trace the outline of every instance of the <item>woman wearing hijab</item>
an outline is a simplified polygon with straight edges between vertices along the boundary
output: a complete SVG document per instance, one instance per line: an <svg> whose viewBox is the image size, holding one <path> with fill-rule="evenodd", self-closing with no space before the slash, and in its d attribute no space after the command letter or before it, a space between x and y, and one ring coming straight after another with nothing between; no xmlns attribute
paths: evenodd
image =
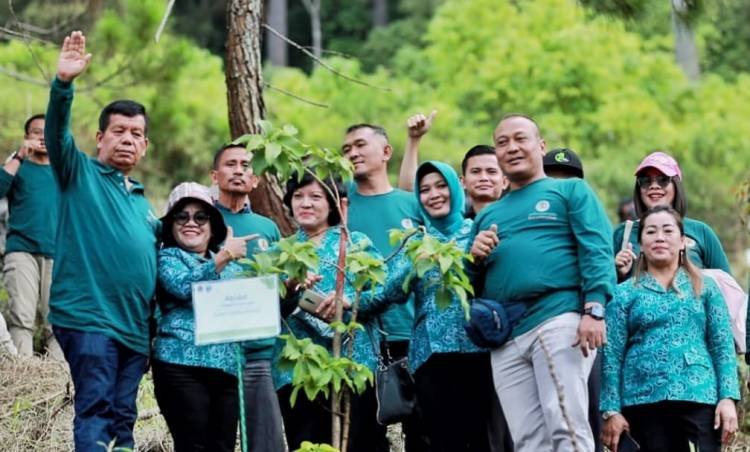
<svg viewBox="0 0 750 452"><path fill-rule="evenodd" d="M470 341L463 328L465 319L464 312L457 297L453 295L447 307L438 307L437 296L442 280L439 268L433 268L421 277L412 279L408 290L415 295L415 322L409 352L409 367L414 377L417 397L432 451L456 451L461 450L482 451L489 450L486 425L490 414L493 389L488 352L479 348ZM435 161L426 161L418 167L415 184L417 198L426 223L426 232L444 242L454 241L461 250L466 247L473 220L463 218L464 196L457 173L447 164ZM412 265L401 252L389 264L390 276L383 299L390 300L399 298L392 291L402 290L402 285L392 280L402 281L410 271ZM360 313L365 318L379 303L379 298L363 303ZM407 295L400 293L404 300Z"/></svg>

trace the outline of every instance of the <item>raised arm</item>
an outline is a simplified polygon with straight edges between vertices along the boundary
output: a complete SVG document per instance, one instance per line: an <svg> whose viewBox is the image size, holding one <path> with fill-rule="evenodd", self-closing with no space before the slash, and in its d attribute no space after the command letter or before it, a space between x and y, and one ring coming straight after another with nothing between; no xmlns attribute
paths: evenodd
<svg viewBox="0 0 750 452"><path fill-rule="evenodd" d="M418 165L418 154L419 146L424 135L430 130L433 121L438 111L432 111L430 115L426 116L420 113L410 117L407 121L407 129L408 133L407 142L399 174L398 187L404 190L413 191L414 189L413 185Z"/></svg>
<svg viewBox="0 0 750 452"><path fill-rule="evenodd" d="M64 190L73 178L79 163L86 157L77 150L74 140L70 131L70 114L73 97L73 80L85 70L91 59L91 54L85 53L85 36L79 31L75 31L65 38L60 54L56 78L52 83L47 112L45 118L45 142L52 167L56 175L60 187Z"/></svg>

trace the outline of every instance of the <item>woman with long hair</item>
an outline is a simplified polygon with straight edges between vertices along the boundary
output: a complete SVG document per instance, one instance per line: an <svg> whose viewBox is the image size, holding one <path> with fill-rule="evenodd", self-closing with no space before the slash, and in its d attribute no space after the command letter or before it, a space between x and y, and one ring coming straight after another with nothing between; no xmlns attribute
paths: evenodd
<svg viewBox="0 0 750 452"><path fill-rule="evenodd" d="M731 274L728 259L716 234L707 224L687 216L687 198L681 170L676 160L671 156L663 152L653 152L643 159L634 173L636 177L633 194L636 215L640 217L646 211L657 206L669 206L682 216L686 238L686 252L691 258L693 263L701 268L720 269ZM635 222L628 242L623 245L625 222L616 228L613 235L613 241L618 281L622 281L632 276L634 263L639 251L638 236L639 222Z"/></svg>
<svg viewBox="0 0 750 452"><path fill-rule="evenodd" d="M646 211L641 218L638 233L640 251L633 277L617 286L613 300L606 307L607 343L604 349L602 393L600 407L605 421L602 437L604 444L614 451L624 441L623 434L631 435L644 451L689 452L691 443L702 452L719 451L737 430L738 424L735 402L740 396L733 340L727 307L714 280L703 276L689 257L688 240L680 214L670 206L658 205Z"/></svg>

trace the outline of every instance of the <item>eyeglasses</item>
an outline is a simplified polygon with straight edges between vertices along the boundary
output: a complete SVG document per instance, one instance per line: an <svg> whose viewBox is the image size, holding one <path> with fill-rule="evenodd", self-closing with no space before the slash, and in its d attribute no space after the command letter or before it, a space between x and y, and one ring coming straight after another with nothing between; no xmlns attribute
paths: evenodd
<svg viewBox="0 0 750 452"><path fill-rule="evenodd" d="M182 226L186 224L192 219L197 225L202 226L209 222L211 217L209 213L204 211L199 211L191 216L189 212L185 211L181 211L173 215L173 219L176 224Z"/></svg>
<svg viewBox="0 0 750 452"><path fill-rule="evenodd" d="M639 187L643 190L648 189L655 182L659 187L663 189L667 187L671 183L672 179L671 177L664 175L657 176L638 176L636 180Z"/></svg>

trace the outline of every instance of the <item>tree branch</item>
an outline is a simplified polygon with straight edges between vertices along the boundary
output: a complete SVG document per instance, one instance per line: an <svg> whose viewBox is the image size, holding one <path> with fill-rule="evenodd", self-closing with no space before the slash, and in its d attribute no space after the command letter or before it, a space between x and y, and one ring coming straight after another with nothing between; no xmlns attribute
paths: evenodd
<svg viewBox="0 0 750 452"><path fill-rule="evenodd" d="M376 86L349 76L338 71L328 64L326 63L309 51L304 47L278 32L272 27L264 23L263 26L273 34L299 50L312 59L316 63L320 65L332 73L344 79L354 83L380 90L389 92L391 89Z"/></svg>
<svg viewBox="0 0 750 452"><path fill-rule="evenodd" d="M0 33L6 34L9 38L18 39L24 39L25 37L31 39L45 43L54 45L55 43L51 41L41 38L33 36L27 35L18 31L13 30L2 26L0 26Z"/></svg>
<svg viewBox="0 0 750 452"><path fill-rule="evenodd" d="M40 86L49 87L49 82L42 80L36 79L14 71L0 66L0 73L20 81Z"/></svg>
<svg viewBox="0 0 750 452"><path fill-rule="evenodd" d="M175 2L175 0L169 0L166 10L158 28L154 39L156 43L158 43L165 27L168 19L170 15Z"/></svg>
<svg viewBox="0 0 750 452"><path fill-rule="evenodd" d="M34 62L39 69L41 73L45 80L50 81L51 79L49 75L37 57L31 45L30 39L28 33L23 33L22 36L27 48L31 55ZM15 23L20 24L21 22L18 18L15 11L13 4L13 0L8 0L9 10L12 16Z"/></svg>
<svg viewBox="0 0 750 452"><path fill-rule="evenodd" d="M308 104L322 108L329 108L329 105L320 103L303 98L283 89L273 86L266 82L263 82L265 87L278 92L285 95Z"/></svg>

